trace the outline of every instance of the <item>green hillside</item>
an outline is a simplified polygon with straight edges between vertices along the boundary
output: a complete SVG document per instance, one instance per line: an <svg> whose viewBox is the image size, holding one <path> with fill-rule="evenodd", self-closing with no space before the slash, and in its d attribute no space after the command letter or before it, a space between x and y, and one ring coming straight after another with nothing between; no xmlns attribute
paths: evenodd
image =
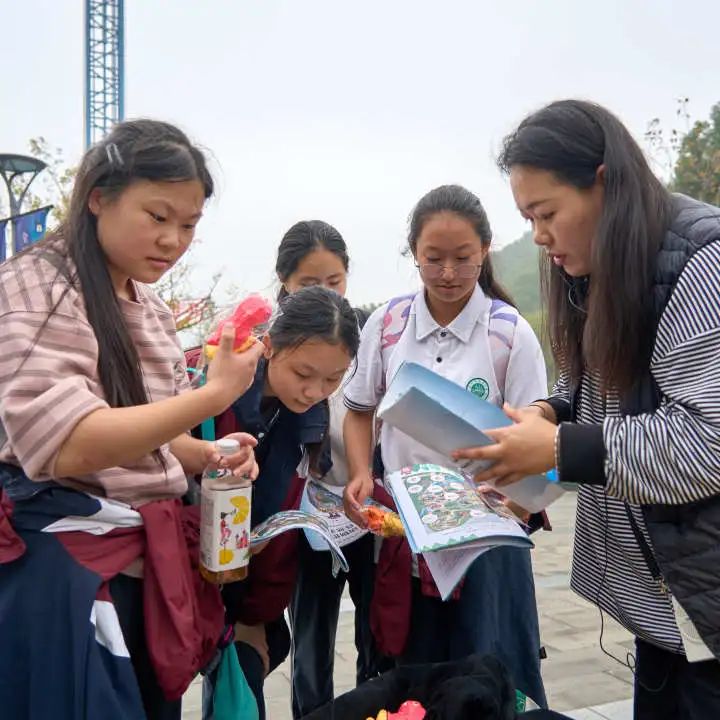
<svg viewBox="0 0 720 720"><path fill-rule="evenodd" d="M496 276L509 291L516 302L521 313L526 316L540 311L539 275L538 268L538 248L532 241L531 233L527 233L518 240L493 253L492 258Z"/></svg>
<svg viewBox="0 0 720 720"><path fill-rule="evenodd" d="M550 379L554 378L554 365L548 343L544 333L542 309L540 298L538 254L539 250L532 240L531 233L527 233L518 240L491 254L496 277L509 292L517 304L519 310L533 328L543 347Z"/></svg>

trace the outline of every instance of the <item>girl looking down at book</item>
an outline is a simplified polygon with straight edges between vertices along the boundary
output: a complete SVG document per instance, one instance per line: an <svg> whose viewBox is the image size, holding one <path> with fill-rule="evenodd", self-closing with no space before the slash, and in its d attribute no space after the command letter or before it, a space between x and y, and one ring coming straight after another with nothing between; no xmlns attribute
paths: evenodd
<svg viewBox="0 0 720 720"><path fill-rule="evenodd" d="M492 235L487 215L479 199L465 188L456 185L438 187L420 199L411 216L408 243L422 282L422 290L413 296L393 299L372 313L363 331L357 370L344 389L348 411L344 429L350 476L345 493L346 513L363 526L362 503L371 493L386 504L392 501L373 481L369 460L372 454L374 412L396 372L405 360L421 364L491 403L530 403L546 392L546 373L541 348L531 328L512 305L511 299L495 279L489 254ZM442 602L421 558L413 558L405 538L382 541L370 620L380 649L404 664L445 661L479 653L494 654L507 665L519 689L542 705L546 702L540 671L540 639L529 550L496 548L474 560L462 585L447 602ZM433 463L447 466L450 461L385 424L380 431L381 476L415 463Z"/></svg>
<svg viewBox="0 0 720 720"><path fill-rule="evenodd" d="M327 398L337 390L356 356L359 343L359 331L355 313L347 301L335 292L324 287L312 286L287 295L280 301L277 315L263 340L265 350L250 388L223 413L214 419L217 436L246 431L258 439L255 454L260 469L253 489L251 524L253 528L278 512L297 508L309 468L322 467L324 460L321 452L328 427ZM225 585L222 592L228 623L234 626L238 659L258 704L261 720L265 715L263 689L265 677L285 660L290 649L290 634L283 614L291 600L298 566L297 533L289 532L271 540L263 550L250 560L248 579ZM206 676L204 717L211 717L215 674ZM188 352L188 365L194 366L201 353L200 348Z"/></svg>
<svg viewBox="0 0 720 720"><path fill-rule="evenodd" d="M342 595L347 582L355 609L355 643L358 654L356 678L358 684L376 676L383 666L376 650L369 623L369 610L374 578L374 540L368 535L344 546L343 551L350 568L349 572L332 576L330 553L313 550L302 532L298 539L298 575L290 610L292 634L292 713L298 720L334 698L333 679L334 647ZM345 297L350 261L346 242L338 230L328 223L318 220L296 222L285 234L278 248L276 273L281 285L278 300L309 286L323 286ZM336 487L339 496L348 478L342 433L343 423L346 412L340 387L328 399L329 425L323 449L326 462L314 463L313 474L325 484ZM367 317L362 311L354 309L360 328Z"/></svg>
<svg viewBox="0 0 720 720"><path fill-rule="evenodd" d="M117 124L106 139L86 152L77 173L67 219L55 233L0 266L0 603L0 704L6 717L75 719L180 718L180 696L197 672L212 658L223 627L222 603L217 589L197 581L197 533L179 500L187 489L186 475L199 472L218 459L212 445L185 434L207 416L221 413L250 386L262 348L233 355L231 331L223 337L203 388L191 392L171 312L150 287L179 260L191 244L213 183L202 154L180 130L166 123L142 120ZM242 450L227 461L237 473L255 475L254 438L239 434Z"/></svg>

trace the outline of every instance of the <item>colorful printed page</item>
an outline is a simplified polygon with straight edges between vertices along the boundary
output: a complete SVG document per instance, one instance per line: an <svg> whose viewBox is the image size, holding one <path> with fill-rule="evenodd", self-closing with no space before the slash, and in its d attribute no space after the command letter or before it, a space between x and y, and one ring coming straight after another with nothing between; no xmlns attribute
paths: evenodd
<svg viewBox="0 0 720 720"><path fill-rule="evenodd" d="M454 450L491 444L492 440L481 431L506 426L512 422L500 408L477 397L460 386L415 363L404 363L394 377L378 410L378 417L427 447L446 456L450 462ZM540 512L562 495L565 489L552 476L534 475L502 488L503 494L531 513ZM488 463L477 461L461 461L459 468L471 476L487 467Z"/></svg>
<svg viewBox="0 0 720 720"><path fill-rule="evenodd" d="M366 529L361 528L354 523L345 515L342 497L337 493L340 489L315 480L311 480L306 483L300 505L300 509L323 520L327 525L337 546L343 547L358 539L367 533ZM305 533L310 545L314 550L323 551L330 549L328 542L320 535L313 530L306 528Z"/></svg>
<svg viewBox="0 0 720 720"><path fill-rule="evenodd" d="M333 576L337 576L339 571L348 572L349 568L347 561L335 540L328 524L320 517L298 510L291 510L277 513L253 528L250 537L250 548L262 544L287 531L298 529L309 529L323 537L327 543L332 554Z"/></svg>
<svg viewBox="0 0 720 720"><path fill-rule="evenodd" d="M503 545L530 549L534 544L515 520L496 514L481 498L472 482L457 472L431 464L418 464L388 476L388 483L404 525L409 544L414 554L422 554L434 579L443 600L448 598L475 559L488 550Z"/></svg>
<svg viewBox="0 0 720 720"><path fill-rule="evenodd" d="M359 527L346 516L344 509L342 496L340 494L341 488L329 485L314 479L307 481L300 504L300 510L321 518L328 526L337 546L343 547L358 539L367 533L368 529ZM305 533L311 547L318 551L325 551L329 549L328 543L312 529L306 528ZM365 507L375 507L388 512L388 508L369 497L364 502Z"/></svg>
<svg viewBox="0 0 720 720"><path fill-rule="evenodd" d="M431 464L419 464L389 475L388 482L408 535L412 549L417 553L425 553L458 546L472 545L477 548L487 548L499 545L515 545L523 547L532 547L532 542L519 525L512 519L499 516L481 498L472 482L457 472Z"/></svg>

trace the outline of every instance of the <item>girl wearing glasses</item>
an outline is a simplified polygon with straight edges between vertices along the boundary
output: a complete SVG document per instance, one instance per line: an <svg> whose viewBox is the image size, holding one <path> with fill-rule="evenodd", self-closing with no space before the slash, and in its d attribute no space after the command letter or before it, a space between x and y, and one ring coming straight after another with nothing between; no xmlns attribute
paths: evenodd
<svg viewBox="0 0 720 720"><path fill-rule="evenodd" d="M350 478L345 493L346 513L362 526L365 522L359 508L375 487L368 463L372 450L374 412L397 369L406 361L418 362L492 403L532 402L546 392L546 371L541 348L529 324L518 313L506 291L495 281L489 253L492 235L486 213L479 199L465 188L453 185L436 188L420 199L410 219L409 246L424 288L407 303L407 323L391 337L388 332L401 299L394 299L371 315L362 334L357 370L345 388L345 400L348 410L344 430ZM448 602L442 602L421 558L412 557L406 542L384 541L380 554L370 621L381 651L397 658L400 664L436 662L459 659L474 653L490 653L500 658L509 668L518 688L542 706L546 702L540 671L540 643L530 555L528 551L500 547L479 557L471 566L463 584ZM446 459L385 424L380 434L383 472L390 473L412 463L448 464Z"/></svg>

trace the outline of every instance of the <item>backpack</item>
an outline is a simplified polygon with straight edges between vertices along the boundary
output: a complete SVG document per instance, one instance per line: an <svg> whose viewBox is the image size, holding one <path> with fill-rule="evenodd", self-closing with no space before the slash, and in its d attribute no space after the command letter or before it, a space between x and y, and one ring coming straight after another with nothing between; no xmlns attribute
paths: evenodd
<svg viewBox="0 0 720 720"><path fill-rule="evenodd" d="M494 374L503 399L509 361L519 314L516 308L499 299L492 299L488 328L488 333ZM394 297L388 303L383 318L381 337L381 350L384 384L392 348L396 345L406 328L409 318L410 310L416 294Z"/></svg>

